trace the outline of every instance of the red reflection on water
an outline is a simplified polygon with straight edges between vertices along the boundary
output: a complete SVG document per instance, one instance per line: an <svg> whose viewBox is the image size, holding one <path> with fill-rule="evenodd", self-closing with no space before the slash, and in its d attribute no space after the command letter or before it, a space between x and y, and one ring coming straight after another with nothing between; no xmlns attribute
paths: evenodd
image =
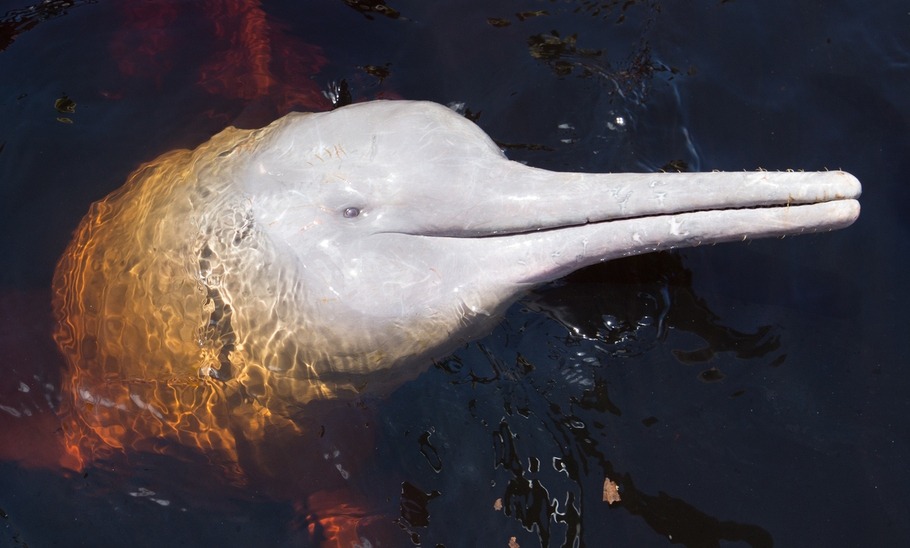
<svg viewBox="0 0 910 548"><path fill-rule="evenodd" d="M302 439L298 426L288 419L275 424L267 411L256 409L229 427L203 419L232 416L227 401L214 385L195 379L185 382L172 379L156 382L140 378L117 384L96 370L97 377L80 377L80 371L67 368L49 336L53 329L48 289L27 293L0 293L0 355L4 356L0 387L0 461L15 461L24 467L81 472L91 467L93 461L136 451L170 455L177 442L210 458L224 473L225 481L235 484L260 482L255 489L289 500L306 500L308 530L331 545L346 545L359 538L357 531L371 520L366 504L353 504L338 487L337 471L314 451L305 451L315 435ZM199 3L155 0L144 2L126 2L119 5L121 22L108 45L118 71L126 79L158 89L193 58L186 49L199 45L199 51L214 52L192 67L195 82L204 92L245 103L259 101L269 107L262 115L270 119L292 110L324 111L332 106L312 77L327 64L321 49L288 35L283 27L264 12L259 2L240 0L207 0ZM246 458L254 470L251 478L240 466L234 436L266 429L275 440L271 451L250 447ZM163 406L181 420L169 421L170 415L137 417L122 410L135 402L184 401L194 394L201 404L191 409L177 405ZM74 412L72 390L81 378L107 399L87 402L93 421L87 421ZM279 474L269 460L279 459L288 437L298 448L292 482ZM200 36L187 34L188 22L198 29L198 14L206 14L211 33Z"/></svg>
<svg viewBox="0 0 910 548"><path fill-rule="evenodd" d="M307 110L327 110L332 105L312 78L327 64L321 49L289 35L283 25L267 15L257 0L208 0L195 4L170 0L154 0L143 2L129 2L121 4L122 22L109 46L121 74L132 79L150 80L159 88L165 77L175 69L175 62L192 55L199 46L215 53L198 68L196 84L209 93L232 99L252 100L268 98L274 106L276 116L294 109ZM191 10L203 13L211 25L210 32L207 36L190 36L184 21L194 15Z"/></svg>
<svg viewBox="0 0 910 548"><path fill-rule="evenodd" d="M49 290L23 290L15 292L0 291L0 405L0 461L15 461L27 467L53 469L65 468L76 469L81 465L65 451L60 420L56 413L60 395L60 376L63 366L61 357L52 344L49 335L52 323Z"/></svg>

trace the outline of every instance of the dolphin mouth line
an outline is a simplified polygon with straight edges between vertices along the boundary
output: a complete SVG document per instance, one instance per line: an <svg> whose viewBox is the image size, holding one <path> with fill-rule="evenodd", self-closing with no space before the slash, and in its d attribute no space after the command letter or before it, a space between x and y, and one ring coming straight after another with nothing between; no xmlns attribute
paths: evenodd
<svg viewBox="0 0 910 548"><path fill-rule="evenodd" d="M625 222L648 219L658 220L671 218L676 216L703 213L718 213L739 211L781 210L801 208L809 208L836 203L858 202L855 196L843 195L837 195L830 199L813 201L789 201L784 203L768 204L755 204L717 208L704 208L682 209L675 211L657 212L650 214L631 215L597 220L588 219L579 222L548 226L540 226L517 230L502 229L483 231L436 231L421 232L387 231L377 232L374 234L395 234L433 238L454 239L491 239L540 234L595 225L606 225L610 223Z"/></svg>

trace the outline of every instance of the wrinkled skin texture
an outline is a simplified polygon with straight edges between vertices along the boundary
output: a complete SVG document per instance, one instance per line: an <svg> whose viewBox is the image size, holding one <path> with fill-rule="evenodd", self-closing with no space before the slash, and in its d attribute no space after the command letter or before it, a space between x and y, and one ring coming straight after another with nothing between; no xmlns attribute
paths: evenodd
<svg viewBox="0 0 910 548"><path fill-rule="evenodd" d="M302 425L291 418L308 401L368 393L385 394L421 373L433 359L489 331L505 309L532 286L611 258L700 244L835 229L850 225L858 215L859 182L844 172L804 173L586 174L548 172L510 162L477 126L442 106L423 102L383 101L349 106L329 113L288 115L260 130L227 129L193 151L173 151L138 169L123 187L92 207L58 266L54 286L58 330L55 337L70 366L63 402L68 454L80 463L112 448L167 452L176 445L204 452L237 474L237 438L254 442L268 432L300 432Z"/></svg>

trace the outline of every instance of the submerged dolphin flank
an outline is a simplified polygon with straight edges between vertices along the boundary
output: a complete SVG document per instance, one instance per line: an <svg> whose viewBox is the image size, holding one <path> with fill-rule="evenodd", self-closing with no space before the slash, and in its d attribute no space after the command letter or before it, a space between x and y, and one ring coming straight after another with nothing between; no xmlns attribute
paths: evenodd
<svg viewBox="0 0 910 548"><path fill-rule="evenodd" d="M216 403L244 402L256 408L242 429L248 433L266 418L313 399L360 391L386 391L415 376L433 359L488 331L506 309L530 287L600 261L663 249L842 228L859 215L860 182L845 172L776 172L621 174L555 173L511 162L478 126L448 109L428 102L378 101L345 107L329 113L290 114L259 130L227 129L195 150L169 152L135 172L125 186L93 206L59 264L54 283L58 329L55 338L70 363L69 410L109 445L136 445L141 438L168 435L180 439ZM230 445L199 434L194 442L203 448ZM121 420L140 433L126 436Z"/></svg>

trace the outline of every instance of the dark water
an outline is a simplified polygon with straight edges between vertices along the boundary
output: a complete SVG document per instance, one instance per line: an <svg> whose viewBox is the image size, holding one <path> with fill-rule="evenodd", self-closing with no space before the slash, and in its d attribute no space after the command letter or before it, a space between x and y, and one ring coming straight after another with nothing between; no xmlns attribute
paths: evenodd
<svg viewBox="0 0 910 548"><path fill-rule="evenodd" d="M656 546L667 545L889 546L910 542L907 459L910 455L910 366L905 352L909 239L907 174L910 170L910 12L905 2L723 1L681 2L462 1L458 2L262 2L273 59L267 85L251 81L233 53L246 46L231 35L245 2L91 2L0 3L0 197L0 406L0 546L311 545L312 504L323 486L289 453L287 484L306 486L281 496L264 484L233 487L200 463L136 455L129 466L97 466L77 475L35 464L43 451L37 416L49 416L63 365L50 338L50 283L55 263L88 205L118 187L136 165L172 148L195 146L229 124L256 127L292 109L331 108L321 92L342 87L357 101L387 96L461 104L512 158L550 169L589 171L652 171L669 165L695 170L844 168L864 182L862 218L843 232L635 258L587 270L532 294L487 338L468 346L384 400L366 400L337 411L319 444L292 450L326 455L327 469L348 471L344 487L357 511L374 516L372 546L507 546L511 537L521 546ZM605 477L619 484L622 503L609 505L601 500Z"/></svg>

